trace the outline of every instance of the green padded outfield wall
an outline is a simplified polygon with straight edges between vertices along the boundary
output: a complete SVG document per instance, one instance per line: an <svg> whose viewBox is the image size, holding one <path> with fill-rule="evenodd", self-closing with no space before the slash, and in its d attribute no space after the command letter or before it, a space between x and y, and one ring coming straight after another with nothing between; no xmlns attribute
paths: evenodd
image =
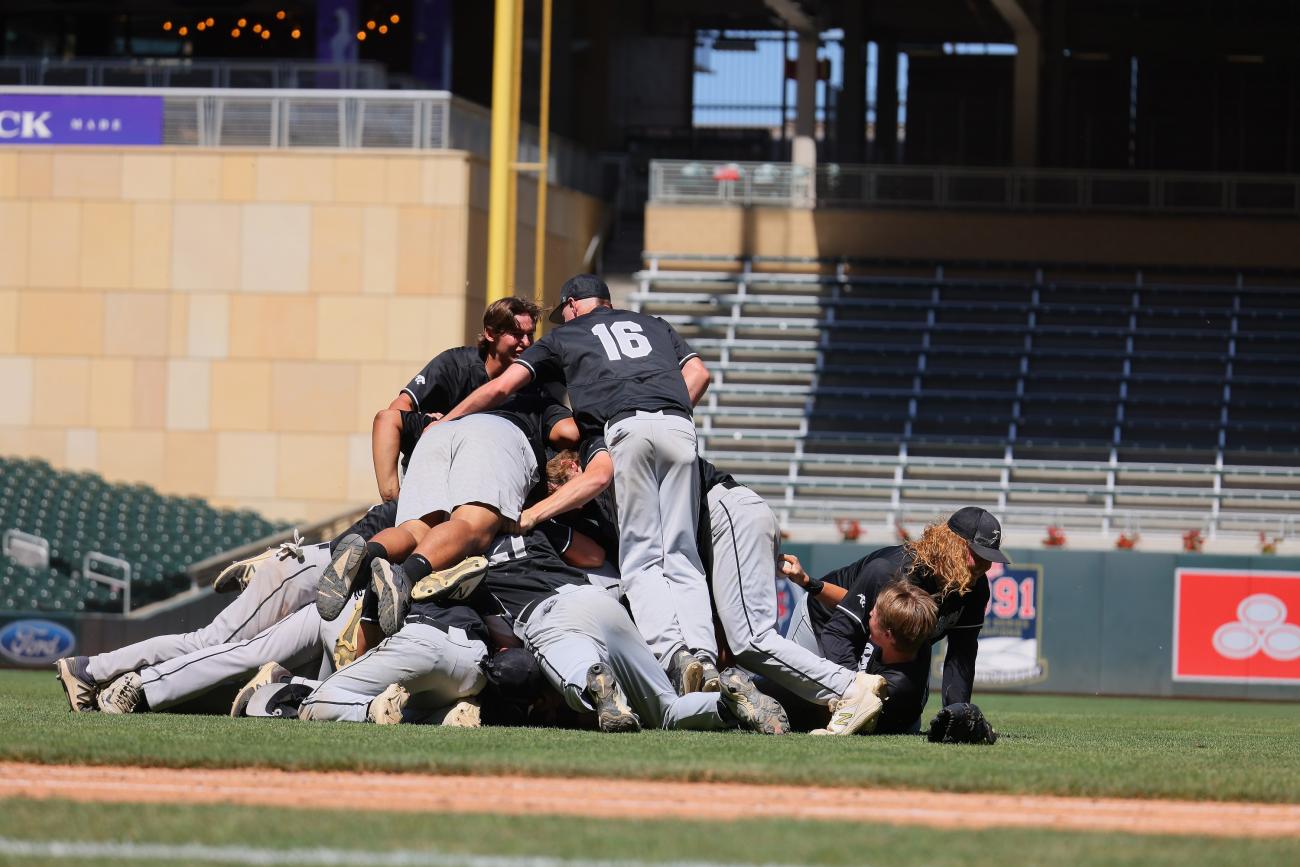
<svg viewBox="0 0 1300 867"><path fill-rule="evenodd" d="M1007 551L1014 564L1003 575L990 578L994 596L982 635L976 689L1092 694L1300 700L1300 558L1046 549ZM786 544L783 550L798 555L811 575L818 576L870 553L875 546L852 544ZM1176 655L1175 624L1179 629Z"/></svg>

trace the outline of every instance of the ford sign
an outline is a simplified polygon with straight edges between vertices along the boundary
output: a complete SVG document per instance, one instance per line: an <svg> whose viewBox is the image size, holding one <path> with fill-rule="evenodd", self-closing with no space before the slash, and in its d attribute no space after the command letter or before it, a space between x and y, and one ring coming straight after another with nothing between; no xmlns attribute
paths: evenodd
<svg viewBox="0 0 1300 867"><path fill-rule="evenodd" d="M64 626L47 620L27 619L12 622L0 629L0 655L13 662L23 665L36 666L50 664L58 659L71 654L75 646L74 634Z"/></svg>

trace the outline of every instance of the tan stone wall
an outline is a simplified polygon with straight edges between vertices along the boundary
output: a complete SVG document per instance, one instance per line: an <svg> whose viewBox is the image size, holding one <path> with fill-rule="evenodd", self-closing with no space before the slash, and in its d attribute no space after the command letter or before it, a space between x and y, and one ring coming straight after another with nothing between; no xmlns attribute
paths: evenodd
<svg viewBox="0 0 1300 867"><path fill-rule="evenodd" d="M805 209L759 207L650 205L646 209L645 250L658 253L808 257L846 256L938 260L977 260L1116 264L1300 268L1300 222L1270 219L1101 215L978 213L891 210Z"/></svg>
<svg viewBox="0 0 1300 867"><path fill-rule="evenodd" d="M219 505L251 507L277 519L308 520L376 499L368 442L371 419L434 353L472 338L479 325L484 299L488 168L466 152L371 152L157 149L6 149L0 152L0 455L40 456L58 466L96 471L111 479L146 483L168 493L205 496ZM577 270L600 217L599 202L570 190L551 188L548 211L548 285L554 298L560 279ZM521 214L519 271L531 295L532 210ZM533 202L531 184L523 184L520 203Z"/></svg>

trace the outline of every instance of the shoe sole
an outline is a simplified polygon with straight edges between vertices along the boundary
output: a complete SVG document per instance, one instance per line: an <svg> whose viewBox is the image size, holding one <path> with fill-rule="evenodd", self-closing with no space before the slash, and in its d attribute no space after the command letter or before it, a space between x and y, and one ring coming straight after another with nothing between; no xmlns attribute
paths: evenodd
<svg viewBox="0 0 1300 867"><path fill-rule="evenodd" d="M323 620L332 621L338 617L352 593L352 586L355 580L357 571L365 553L365 543L359 544L340 544L329 564L319 579L317 595L317 609Z"/></svg>
<svg viewBox="0 0 1300 867"><path fill-rule="evenodd" d="M384 700L382 712L377 714L373 710L373 702L372 708L368 709L367 716L375 725L392 725L401 723L406 705L410 697L409 692L399 685L394 689L390 686L373 701Z"/></svg>
<svg viewBox="0 0 1300 867"><path fill-rule="evenodd" d="M474 592L488 568L488 560L480 556L468 557L455 566L432 573L415 584L411 592L411 599L421 601L437 601L449 600L462 601Z"/></svg>
<svg viewBox="0 0 1300 867"><path fill-rule="evenodd" d="M71 663L67 658L55 661L56 673L56 678L59 682L64 692L70 707L70 712L95 712L98 708L94 694L94 687L86 684L78 678L71 670ZM89 706L79 707L72 694L75 688L86 688L90 690L91 696Z"/></svg>
<svg viewBox="0 0 1300 867"><path fill-rule="evenodd" d="M378 597L378 618L380 626L385 635L394 635L401 627L406 615L405 594L398 586L395 579L396 570L386 560L376 560L372 566L372 585Z"/></svg>
<svg viewBox="0 0 1300 867"><path fill-rule="evenodd" d="M770 701L780 707L778 702L760 693L751 683L740 687L729 687L723 694L733 713L744 726L748 730L767 735L779 735L789 732L789 724L782 707L780 714L769 713L772 709Z"/></svg>
<svg viewBox="0 0 1300 867"><path fill-rule="evenodd" d="M112 686L123 679L119 678L99 693L97 700L100 712L112 715L124 715L134 713L139 703L139 696L130 709L123 709L114 702L113 698L115 694L112 690ZM138 691L142 696L142 688L137 687ZM125 686L120 692L126 692Z"/></svg>
<svg viewBox="0 0 1300 867"><path fill-rule="evenodd" d="M704 665L696 658L681 673L681 680L684 694L704 691Z"/></svg>
<svg viewBox="0 0 1300 867"><path fill-rule="evenodd" d="M721 689L721 675L716 673L716 668L712 674L701 673L701 691L708 693L719 693Z"/></svg>
<svg viewBox="0 0 1300 867"><path fill-rule="evenodd" d="M248 704L256 690L275 681L277 670L287 671L275 661L267 663L260 667L252 679L242 687L236 695L231 707L230 716L236 718L243 716Z"/></svg>
<svg viewBox="0 0 1300 867"><path fill-rule="evenodd" d="M481 727L481 707L476 701L468 700L462 700L451 709L443 720L442 725L450 727L476 728Z"/></svg>
<svg viewBox="0 0 1300 867"><path fill-rule="evenodd" d="M587 689L597 706L597 718L598 726L602 732L615 733L638 732L641 728L639 719L633 711L619 700L618 687L617 682L607 670L597 675L598 681L588 677Z"/></svg>

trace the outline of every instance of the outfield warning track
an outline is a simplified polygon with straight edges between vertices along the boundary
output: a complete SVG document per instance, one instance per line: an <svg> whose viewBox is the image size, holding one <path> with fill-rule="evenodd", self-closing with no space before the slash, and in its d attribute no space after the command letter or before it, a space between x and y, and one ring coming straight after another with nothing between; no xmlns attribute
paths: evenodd
<svg viewBox="0 0 1300 867"><path fill-rule="evenodd" d="M287 771L263 769L189 769L0 763L0 796L105 803L235 804L301 808L569 816L620 818L674 818L707 821L765 818L886 823L951 828L1009 827L1228 837L1300 837L1300 805L1046 796L726 783L529 777Z"/></svg>

